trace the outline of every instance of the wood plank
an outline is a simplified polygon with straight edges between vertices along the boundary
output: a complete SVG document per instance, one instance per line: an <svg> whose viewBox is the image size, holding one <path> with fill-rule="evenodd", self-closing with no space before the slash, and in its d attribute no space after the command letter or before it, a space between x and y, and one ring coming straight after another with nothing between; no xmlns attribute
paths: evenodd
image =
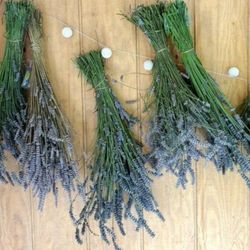
<svg viewBox="0 0 250 250"><path fill-rule="evenodd" d="M116 14L122 12L129 13L129 8L137 5L154 3L154 0L105 1L89 0L52 0L35 0L35 4L39 6L44 13L45 38L44 49L50 77L58 100L64 112L67 116L73 128L73 134L78 158L83 159L83 152L91 153L95 140L95 132L96 122L94 93L86 83L78 77L78 71L72 62L73 57L78 56L80 51L87 52L91 49L98 49L97 44L76 30L72 39L64 39L61 35L61 30L64 25L61 21L69 24L93 37L97 37L99 42L115 49L113 56L107 63L107 71L112 78L120 81L120 76L124 74L124 85L117 83L113 87L117 95L129 112L139 117L144 121L146 114L142 112L144 91L135 89L147 89L151 83L151 76L145 74L143 67L145 55L153 58L154 54L144 35L133 26ZM196 186L191 186L185 191L175 188L176 178L168 174L159 179L155 179L153 189L161 209L165 216L167 222L163 223L153 216L148 215L149 223L156 232L156 238L152 239L145 233L135 233L134 226L131 222L126 222L127 237L119 237L118 241L123 249L142 250L170 249L179 250L190 250L194 249L205 250L243 250L248 249L250 242L250 196L249 191L237 173L229 173L225 176L218 175L213 166L202 161L197 166L198 173ZM196 36L196 48L205 66L220 83L224 91L236 106L246 97L248 85L246 81L250 75L250 65L248 59L250 49L249 45L250 17L248 10L250 6L247 0L228 0L224 1L186 0L191 9L194 32ZM59 205L56 209L51 195L42 214L36 210L37 204L35 200L30 198L30 192L24 192L21 188L8 186L0 186L0 249L9 250L85 250L112 250L97 237L88 234L85 238L85 245L79 246L74 239L74 228L68 216L68 205L64 193L60 193ZM230 66L238 66L242 74L239 79L230 79L220 74L226 74ZM136 126L135 131L142 139L146 132L146 126L142 130ZM4 37L0 35L0 58L2 58L4 46ZM7 162L10 168L16 168L15 160L11 159ZM0 21L0 34L4 33L4 27ZM0 15L2 18L3 3L0 3ZM85 169L81 169L82 177L88 173ZM86 162L81 160L80 167L86 166ZM76 209L80 209L82 204L77 203ZM136 100L130 104L125 102ZM98 227L93 230L98 233ZM135 56L136 52L142 56Z"/></svg>
<svg viewBox="0 0 250 250"><path fill-rule="evenodd" d="M83 128L82 105L82 89L81 82L78 77L78 71L73 63L72 59L80 52L80 43L79 34L75 32L71 39L65 39L61 33L64 26L63 22L68 24L73 27L79 30L79 25L78 0L66 1L68 0L58 1L44 1L38 0L34 3L42 11L44 19L44 53L50 79L57 99L62 110L68 119L72 127L75 146L78 159L82 158L83 150ZM37 201L33 200L34 240L34 249L37 250L51 249L56 250L65 250L88 249L86 245L81 246L75 242L75 229L69 217L68 210L69 206L66 193L60 188L59 196L58 208L55 207L54 200L51 194L45 204L44 211L41 213L37 211Z"/></svg>
<svg viewBox="0 0 250 250"><path fill-rule="evenodd" d="M247 93L247 86L246 81L239 79L229 79L216 73L226 74L231 65L239 68L241 72L241 78L247 79L247 49L248 15L248 1L242 0L236 2L232 0L222 1L217 0L209 1L201 0L196 2L196 48L206 68L214 72L213 75L219 82L224 92L230 98L234 105L240 104ZM197 206L198 228L198 249L214 250L225 249L248 249L249 245L249 191L237 172L226 174L226 176L221 176L216 173L212 164L207 167L202 162L199 166L197 192L198 202Z"/></svg>
<svg viewBox="0 0 250 250"><path fill-rule="evenodd" d="M31 213L31 200L30 191L28 190L25 192L22 187L9 185L0 185L0 192L1 196L0 207L0 218L1 222L0 229L0 249L12 250L13 249L22 250L26 249L29 250L33 250L32 224L33 224ZM18 167L16 160L6 151L6 160L5 164L9 171L17 171Z"/></svg>
<svg viewBox="0 0 250 250"><path fill-rule="evenodd" d="M1 222L0 227L0 249L9 250L17 249L18 250L33 250L32 227L31 208L30 193L29 191L25 192L22 188L18 187L14 187L10 185L1 185L0 188L1 199L0 202L0 218ZM6 164L12 168L17 168L16 162L10 156Z"/></svg>

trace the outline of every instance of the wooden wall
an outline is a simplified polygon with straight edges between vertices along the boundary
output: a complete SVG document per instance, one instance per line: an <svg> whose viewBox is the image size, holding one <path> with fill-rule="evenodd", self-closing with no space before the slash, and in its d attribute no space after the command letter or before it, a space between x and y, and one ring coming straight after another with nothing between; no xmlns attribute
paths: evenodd
<svg viewBox="0 0 250 250"><path fill-rule="evenodd" d="M33 1L44 12L44 27L45 41L44 48L48 68L55 92L63 110L72 124L78 157L82 159L83 151L90 153L94 143L96 118L94 112L95 103L93 93L89 86L79 76L78 72L71 60L80 53L98 48L97 43L76 31L72 39L64 39L60 33L64 22L92 37L97 38L99 42L115 49L113 56L107 63L107 71L114 79L119 79L120 75L124 74L124 82L133 88L127 87L118 83L114 85L114 90L130 112L143 119L143 104L141 100L146 91L136 89L147 88L150 84L151 77L145 74L143 67L144 57L134 55L154 56L145 36L132 25L116 14L120 12L128 12L137 5L154 3L153 0L37 0ZM194 186L190 186L185 191L175 188L175 178L168 174L163 178L155 180L154 191L166 219L164 224L152 217L149 222L156 230L157 236L153 240L142 232L134 233L133 226L129 223L125 224L128 231L127 238L120 238L119 241L124 250L247 250L250 246L250 194L240 177L237 173L229 173L225 176L218 175L213 166L202 161L195 165L197 172L197 181ZM224 91L235 105L240 104L247 94L249 74L249 51L250 45L249 34L249 13L250 2L246 0L187 0L191 12L196 49L206 67L220 83ZM37 203L33 198L31 192L8 186L0 186L0 250L102 250L110 249L97 238L88 234L85 239L85 245L79 246L74 240L74 230L67 211L68 204L62 195L59 201L59 207L55 209L52 197L47 201L43 214L36 211ZM230 79L225 75L231 66L238 66L241 73L240 78ZM0 22L0 53L1 59L4 49L3 26ZM138 100L132 104L126 104L127 100ZM9 164L14 167L15 162L10 159ZM142 136L142 132L138 127L137 133ZM0 6L2 18L3 2ZM83 160L80 165L85 166ZM86 174L83 167L82 174Z"/></svg>

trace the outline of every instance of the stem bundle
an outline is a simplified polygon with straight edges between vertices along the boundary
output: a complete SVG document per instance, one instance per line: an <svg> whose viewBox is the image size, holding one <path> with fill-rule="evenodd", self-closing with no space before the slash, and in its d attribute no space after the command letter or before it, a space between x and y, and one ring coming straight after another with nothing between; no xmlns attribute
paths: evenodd
<svg viewBox="0 0 250 250"><path fill-rule="evenodd" d="M32 4L26 1L20 1L16 2L10 1L5 2L5 14L4 12L6 27L6 42L4 56L3 60L0 66L0 133L1 140L4 139L4 145L1 145L2 149L9 149L16 158L19 153L15 143L14 135L15 135L20 131L16 129L17 125L22 130L22 126L25 121L25 112L26 104L23 96L21 92L22 73L23 54L25 33L28 25L33 8ZM6 171L3 164L3 151L0 154L0 179L5 182L7 181L6 176Z"/></svg>
<svg viewBox="0 0 250 250"><path fill-rule="evenodd" d="M112 241L115 249L120 249L116 242L116 236L113 228L108 228L107 223L114 217L122 235L125 235L125 230L123 224L123 218L130 218L136 225L136 231L143 227L152 237L154 234L148 225L144 216L145 211L155 213L163 219L158 209L151 190L151 180L145 167L145 159L142 153L141 145L134 139L129 127L133 124L134 119L128 115L114 95L110 87L104 71L104 64L100 51L93 51L87 54L79 56L76 60L77 65L82 73L95 90L96 94L96 107L98 120L97 129L97 138L90 178L91 184L86 203L81 212L79 218L76 222L77 227L76 236L77 240L81 242L79 226L81 229L81 233L84 234L85 230L89 228L88 219L93 215L99 226L101 237L105 242L109 244L109 237ZM131 212L133 206L135 209L135 215Z"/></svg>
<svg viewBox="0 0 250 250"><path fill-rule="evenodd" d="M63 187L68 192L69 196L74 189L74 181L77 175L77 171L71 138L70 128L59 107L54 94L42 59L41 42L42 32L41 19L41 15L39 11L35 11L32 16L29 27L29 36L33 53L33 63L30 81L30 98L27 117L28 116L26 127L22 137L22 142L19 146L21 151L18 159L20 163L20 172L18 178L20 183L26 188L31 186L35 194L39 199L39 209L42 210L46 196L52 190L57 201L58 185L59 181Z"/></svg>
<svg viewBox="0 0 250 250"><path fill-rule="evenodd" d="M171 56L167 43L164 28L162 15L165 11L166 7L165 3L160 2L149 6L140 6L135 9L130 17L125 17L130 21L140 28L148 38L156 53L154 64L152 89L153 89L154 98L151 103L153 112L152 115L148 141L152 151L150 160L155 168L156 172L155 174L160 175L163 168L171 172L178 177L177 186L182 185L185 189L185 185L188 181L187 175L190 174L194 183L194 171L192 167L192 159L197 161L203 154L203 150L209 146L203 138L198 136L196 132L196 128L203 128L206 132L209 128L209 123L207 116L210 108L208 104L199 100L191 91L182 78Z"/></svg>
<svg viewBox="0 0 250 250"><path fill-rule="evenodd" d="M207 160L213 160L218 170L223 172L234 169L234 165L239 165L239 171L245 181L250 189L250 180L248 176L250 169L250 164L249 157L241 153L239 146L244 146L244 151L249 152L249 145L250 138L249 131L244 123L236 112L234 108L220 89L217 83L206 71L194 50L193 40L189 30L188 13L187 7L183 0L176 0L176 1L168 5L164 18L165 23L166 33L171 35L175 44L180 52L183 63L190 78L197 95L201 100L210 104L211 112L209 113L211 124L215 129L214 133L209 135L210 142L214 145L212 150L209 150L206 156Z"/></svg>

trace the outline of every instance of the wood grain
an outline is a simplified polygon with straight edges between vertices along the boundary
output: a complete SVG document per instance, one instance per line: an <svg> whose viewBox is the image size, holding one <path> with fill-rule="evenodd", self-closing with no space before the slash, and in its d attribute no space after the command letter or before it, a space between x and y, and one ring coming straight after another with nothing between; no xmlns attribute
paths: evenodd
<svg viewBox="0 0 250 250"><path fill-rule="evenodd" d="M248 28L248 1L241 0L236 2L228 0L224 1L215 0L211 1L196 1L196 48L206 68L214 72L219 72L223 74L227 74L228 69L233 66L239 67L242 79L233 79L213 73L213 75L219 82L224 92L230 99L234 105L239 105L247 93L247 72L248 68L247 61L248 42L247 38ZM225 249L248 249L249 245L249 192L237 172L227 174L224 176L218 175L211 163L206 168L204 163L199 165L197 192L197 211L198 233L197 237L198 249L214 250Z"/></svg>
<svg viewBox="0 0 250 250"><path fill-rule="evenodd" d="M118 13L129 13L136 5L154 3L154 0L98 0L34 0L35 4L41 9L44 15L44 50L47 67L54 90L61 107L72 127L77 156L79 160L81 178L89 173L86 167L87 158L91 155L94 146L96 121L94 92L80 76L72 60L79 54L103 47L112 47L114 56L106 62L106 71L110 78L119 81L112 86L117 96L128 111L141 119L145 125L144 127L136 126L134 132L143 142L147 130L146 115L143 111L145 91L151 84L151 75L142 68L145 59L154 57L153 51L144 35L131 24L121 18ZM148 215L149 224L156 231L156 236L153 240L145 232L135 233L133 224L129 221L125 224L127 237L119 237L119 243L124 250L248 250L250 245L250 193L237 172L221 176L214 170L214 166L201 161L196 166L198 174L196 186L190 186L184 191L175 187L176 179L168 173L162 178L154 180L153 191L166 219L164 224L156 216ZM209 0L187 0L191 14L192 26L197 51L205 66L219 82L223 90L227 94L235 106L241 103L247 93L250 68L249 59L250 54L249 0ZM59 207L55 208L53 197L49 197L43 213L37 212L37 201L32 197L30 192L8 186L0 186L0 250L109 250L113 249L91 234L86 235L83 246L79 246L74 239L74 228L68 216L68 202L62 191L60 194ZM225 76L230 66L237 66L241 72L240 78L230 79ZM64 26L71 26L75 28L73 37L69 39L62 38L61 31ZM0 58L2 58L4 49L4 27L0 21ZM14 160L10 158L8 164L11 169L16 167ZM79 201L74 205L77 212L83 205ZM98 227L91 221L94 231L98 234ZM0 4L0 14L2 18L3 4ZM91 38L97 39L98 43Z"/></svg>

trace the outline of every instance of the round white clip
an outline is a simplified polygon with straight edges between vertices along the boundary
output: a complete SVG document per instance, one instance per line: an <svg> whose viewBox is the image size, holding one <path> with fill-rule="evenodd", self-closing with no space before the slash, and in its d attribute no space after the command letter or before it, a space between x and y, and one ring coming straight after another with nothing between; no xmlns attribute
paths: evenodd
<svg viewBox="0 0 250 250"><path fill-rule="evenodd" d="M146 60L144 63L144 69L147 71L151 71L153 68L153 62L150 60Z"/></svg>
<svg viewBox="0 0 250 250"><path fill-rule="evenodd" d="M62 30L62 34L64 38L71 38L73 36L73 32L72 28L68 27L64 27Z"/></svg>
<svg viewBox="0 0 250 250"><path fill-rule="evenodd" d="M229 77L234 78L238 77L240 74L240 70L236 67L231 67L228 72Z"/></svg>
<svg viewBox="0 0 250 250"><path fill-rule="evenodd" d="M104 48L101 50L101 54L103 58L107 59L111 57L112 55L112 50L109 48Z"/></svg>

